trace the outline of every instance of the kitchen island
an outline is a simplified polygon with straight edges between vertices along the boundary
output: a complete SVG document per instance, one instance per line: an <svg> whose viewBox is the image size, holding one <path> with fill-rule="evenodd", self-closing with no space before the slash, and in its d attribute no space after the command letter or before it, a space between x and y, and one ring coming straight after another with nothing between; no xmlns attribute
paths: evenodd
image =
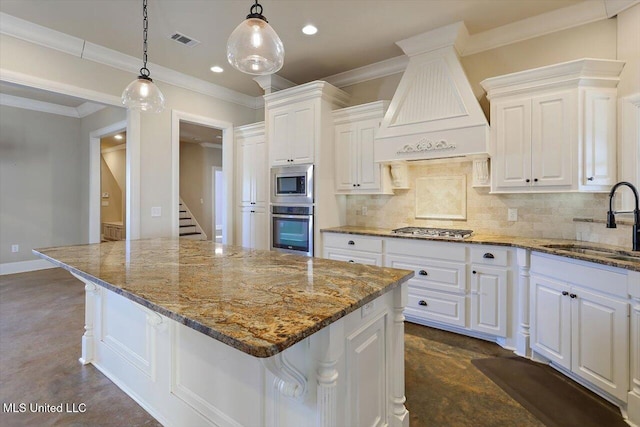
<svg viewBox="0 0 640 427"><path fill-rule="evenodd" d="M345 426L374 425L408 426L409 416L404 404L404 339L403 312L407 296L406 281L414 275L412 271L365 266L266 251L254 251L205 241L154 239L34 250L35 254L65 269L85 283L86 299L85 332L82 338L82 363L92 363L164 425L277 426Z"/></svg>

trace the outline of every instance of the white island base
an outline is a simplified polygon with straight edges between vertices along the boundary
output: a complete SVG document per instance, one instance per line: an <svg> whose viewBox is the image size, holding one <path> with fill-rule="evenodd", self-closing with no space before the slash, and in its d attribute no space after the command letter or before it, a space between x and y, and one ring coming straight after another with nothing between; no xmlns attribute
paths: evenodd
<svg viewBox="0 0 640 427"><path fill-rule="evenodd" d="M281 426L302 427L409 426L409 415L404 405L404 335L403 312L407 296L407 283L387 293L272 357L260 358L251 356L140 305L126 298L76 275L85 284L86 298L85 332L82 339L82 364L91 363L165 426Z"/></svg>

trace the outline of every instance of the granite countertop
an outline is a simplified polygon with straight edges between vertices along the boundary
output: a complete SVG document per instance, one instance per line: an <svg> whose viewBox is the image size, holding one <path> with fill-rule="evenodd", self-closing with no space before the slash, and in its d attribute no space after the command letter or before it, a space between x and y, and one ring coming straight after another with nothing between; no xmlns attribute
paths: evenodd
<svg viewBox="0 0 640 427"><path fill-rule="evenodd" d="M597 263L629 270L640 271L640 253L616 246L581 241L557 239L531 238L493 235L473 234L468 238L461 239L406 235L394 234L391 229L351 226L344 226L320 230L324 232L343 233L347 234L414 239L451 242L507 246L515 247ZM600 250L612 251L620 255L629 255L639 257L639 261L615 259L593 254L572 252L556 247L547 247L547 245L571 245Z"/></svg>
<svg viewBox="0 0 640 427"><path fill-rule="evenodd" d="M203 241L180 239L152 239L127 242L123 241L33 250L36 255L174 320L255 357L271 357L405 282L413 276L413 271L368 266L269 251L250 250Z"/></svg>

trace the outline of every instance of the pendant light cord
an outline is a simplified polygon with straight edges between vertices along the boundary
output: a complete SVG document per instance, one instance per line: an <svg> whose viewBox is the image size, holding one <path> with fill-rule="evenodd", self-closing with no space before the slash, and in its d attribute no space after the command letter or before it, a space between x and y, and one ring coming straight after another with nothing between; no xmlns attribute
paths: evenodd
<svg viewBox="0 0 640 427"><path fill-rule="evenodd" d="M147 79L150 79L150 72L147 67L147 53L148 45L147 41L148 35L148 19L147 4L147 0L143 0L143 66L140 70L140 77Z"/></svg>

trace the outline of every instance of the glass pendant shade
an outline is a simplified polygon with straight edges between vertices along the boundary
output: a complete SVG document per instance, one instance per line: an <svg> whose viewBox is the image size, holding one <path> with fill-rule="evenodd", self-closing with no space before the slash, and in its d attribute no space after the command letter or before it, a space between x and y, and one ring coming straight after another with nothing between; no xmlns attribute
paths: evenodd
<svg viewBox="0 0 640 427"><path fill-rule="evenodd" d="M274 30L265 20L254 17L250 17L237 26L228 39L227 50L227 58L229 63L238 70L245 73L255 75L265 75L272 74L278 71L282 68L284 61L284 47L282 42Z"/></svg>
<svg viewBox="0 0 640 427"><path fill-rule="evenodd" d="M146 112L151 112L158 113L163 111L165 102L164 96L150 78L142 76L140 76L128 85L123 92L122 97L122 103L128 108L137 109Z"/></svg>

